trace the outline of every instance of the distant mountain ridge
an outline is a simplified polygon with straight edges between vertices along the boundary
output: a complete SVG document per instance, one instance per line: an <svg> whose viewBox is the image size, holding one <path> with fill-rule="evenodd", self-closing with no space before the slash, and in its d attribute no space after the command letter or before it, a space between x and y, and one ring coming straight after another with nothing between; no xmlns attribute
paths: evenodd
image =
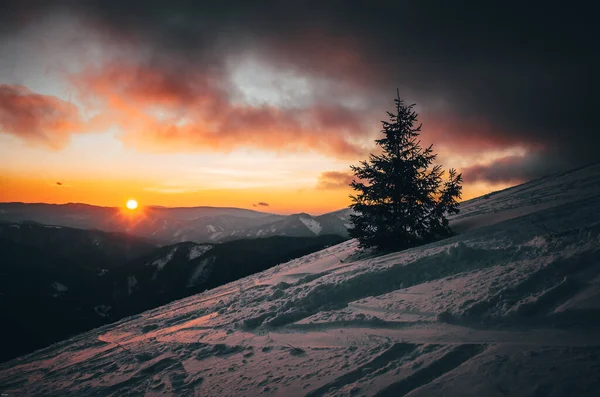
<svg viewBox="0 0 600 397"><path fill-rule="evenodd" d="M9 222L31 221L49 225L54 225L85 229L96 229L108 232L122 232L159 241L163 244L169 244L187 241L199 243L214 243L243 238L258 238L274 236L286 236L309 237L328 234L335 234L347 238L350 225L348 216L352 211L348 208L317 216L302 213L290 215L280 215L238 208L222 207L177 207L173 208L152 206L146 208L135 214L116 207L102 207L85 204L72 203L66 204L26 203L0 203L0 221Z"/></svg>

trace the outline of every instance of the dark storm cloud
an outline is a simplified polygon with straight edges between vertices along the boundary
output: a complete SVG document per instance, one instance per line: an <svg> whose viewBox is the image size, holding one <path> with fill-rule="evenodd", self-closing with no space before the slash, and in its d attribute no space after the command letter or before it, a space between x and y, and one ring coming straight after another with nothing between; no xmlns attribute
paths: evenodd
<svg viewBox="0 0 600 397"><path fill-rule="evenodd" d="M549 150L538 152L533 152L523 156L509 156L495 160L491 164L483 165L476 165L462 169L464 177L466 183L472 182L483 181L505 183L522 183L540 177L548 176L568 169L573 166L569 159L562 155L561 151ZM596 159L589 161L581 161L580 165L588 165ZM548 161L549 156L553 161Z"/></svg>
<svg viewBox="0 0 600 397"><path fill-rule="evenodd" d="M424 137L459 151L522 145L531 152L524 159L500 160L490 166L470 169L476 176L471 179L503 180L517 174L523 177L533 177L563 167L575 166L596 159L599 145L595 116L598 86L599 54L595 40L598 30L592 5L558 2L405 1L383 2L353 1L242 1L207 2L191 1L74 1L52 2L56 12L70 11L79 16L85 24L104 33L108 41L134 43L144 48L148 63L160 68L166 64L180 69L209 71L218 74L225 64L226 57L247 52L259 55L274 65L293 69L310 76L342 83L363 97L369 108L363 115L371 117L375 108L382 119L396 88L411 102L417 102L422 117ZM40 12L31 11L34 7L13 11L12 25L32 22L36 15L49 12L48 2L38 4ZM345 93L323 88L318 100L324 103Z"/></svg>

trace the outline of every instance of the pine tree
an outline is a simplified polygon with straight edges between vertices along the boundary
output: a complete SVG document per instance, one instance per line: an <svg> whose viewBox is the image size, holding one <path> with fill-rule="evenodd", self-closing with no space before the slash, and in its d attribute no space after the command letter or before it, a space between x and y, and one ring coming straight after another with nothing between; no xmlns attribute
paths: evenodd
<svg viewBox="0 0 600 397"><path fill-rule="evenodd" d="M352 200L351 206L356 213L350 217L354 227L350 229L350 236L359 240L361 248L374 247L382 251L404 249L452 235L446 215L458 212L458 200L461 196L462 186L462 176L453 169L449 170L449 177L444 183L442 166L433 164L437 156L433 151L433 145L423 149L418 138L422 126L417 124L417 114L413 109L415 105L405 105L398 95L395 101L396 113L387 112L390 121L382 121L384 137L375 141L382 150L382 154L370 154L368 161L361 161L359 166L350 166L356 178L349 184L358 194L350 196Z"/></svg>

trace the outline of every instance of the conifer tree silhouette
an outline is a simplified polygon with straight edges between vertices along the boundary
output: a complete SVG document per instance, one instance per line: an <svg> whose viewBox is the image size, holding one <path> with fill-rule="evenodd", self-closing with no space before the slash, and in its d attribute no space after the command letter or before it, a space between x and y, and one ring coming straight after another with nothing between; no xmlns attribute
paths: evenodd
<svg viewBox="0 0 600 397"><path fill-rule="evenodd" d="M396 109L394 113L388 111L389 121L382 121L384 137L375 141L382 150L381 154L370 154L369 160L361 161L359 166L350 166L356 178L349 184L357 193L350 196L352 200L351 207L356 213L350 217L354 227L350 229L350 236L359 240L361 248L374 248L385 251L408 248L448 236L452 234L446 214L458 213L458 200L461 196L462 188L462 174L458 174L455 169L449 169L449 177L444 183L442 166L433 164L437 156L433 151L433 145L423 149L418 138L422 126L417 124L417 114L413 109L415 105L405 105L398 93L395 101Z"/></svg>

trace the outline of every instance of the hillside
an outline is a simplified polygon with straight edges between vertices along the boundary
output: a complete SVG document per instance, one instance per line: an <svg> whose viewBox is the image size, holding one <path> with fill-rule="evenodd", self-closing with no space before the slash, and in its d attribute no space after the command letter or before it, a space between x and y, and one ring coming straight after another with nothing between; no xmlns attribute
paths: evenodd
<svg viewBox="0 0 600 397"><path fill-rule="evenodd" d="M436 243L383 256L371 256L357 251L357 243L351 240L214 289L117 322L0 365L0 390L10 394L57 396L97 395L320 396L596 396L600 394L600 320L600 163L580 170L539 180L461 204L462 212L451 221L462 234Z"/></svg>
<svg viewBox="0 0 600 397"><path fill-rule="evenodd" d="M220 244L197 244L189 242L160 247L142 239L123 234L28 223L0 223L0 310L3 314L3 325L0 329L0 362L31 351L76 334L205 290L210 289L289 260L343 241L342 237L331 235L312 237L275 237L256 240L238 240Z"/></svg>
<svg viewBox="0 0 600 397"><path fill-rule="evenodd" d="M115 272L112 297L113 305L106 315L113 320L195 294L270 268L276 265L342 242L345 238L335 235L321 235L323 236L303 237L277 236L258 239L243 239L215 244L197 244L189 242L166 246L157 249L149 254L131 261Z"/></svg>
<svg viewBox="0 0 600 397"><path fill-rule="evenodd" d="M111 298L113 275L119 268L135 258L151 253L157 246L147 241L127 235L28 223L14 224L0 223L0 310L3 314L3 325L0 329L0 361L40 348L81 331L93 328L106 323L106 319L94 310Z"/></svg>

